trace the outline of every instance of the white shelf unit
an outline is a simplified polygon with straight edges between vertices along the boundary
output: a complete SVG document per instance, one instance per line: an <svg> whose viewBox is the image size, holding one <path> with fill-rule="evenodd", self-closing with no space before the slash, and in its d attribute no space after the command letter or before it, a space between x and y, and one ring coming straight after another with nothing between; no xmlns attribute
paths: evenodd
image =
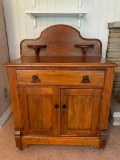
<svg viewBox="0 0 120 160"><path fill-rule="evenodd" d="M44 17L48 16L46 17L60 16L64 16L77 17L78 19L78 27L80 27L80 19L84 17L87 13L86 11L74 12L47 12L33 11L26 11L25 13L29 15L33 20L33 27L36 28L37 27L37 23L36 18L39 17Z"/></svg>

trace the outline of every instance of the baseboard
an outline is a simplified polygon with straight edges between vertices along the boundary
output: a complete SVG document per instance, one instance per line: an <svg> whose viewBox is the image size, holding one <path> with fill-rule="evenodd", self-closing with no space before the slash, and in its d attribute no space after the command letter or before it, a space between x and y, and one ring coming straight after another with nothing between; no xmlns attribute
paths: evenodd
<svg viewBox="0 0 120 160"><path fill-rule="evenodd" d="M3 115L0 119L0 128L2 128L2 127L5 123L11 114L12 112L12 107L10 106Z"/></svg>

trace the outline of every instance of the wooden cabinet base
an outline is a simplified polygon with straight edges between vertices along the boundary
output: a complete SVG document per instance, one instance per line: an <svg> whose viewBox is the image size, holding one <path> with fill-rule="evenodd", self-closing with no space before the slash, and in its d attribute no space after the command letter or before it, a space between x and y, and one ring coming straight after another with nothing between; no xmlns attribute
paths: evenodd
<svg viewBox="0 0 120 160"><path fill-rule="evenodd" d="M33 144L40 144L57 145L75 145L88 146L92 146L97 148L104 149L106 145L107 134L106 130L102 130L104 131L101 131L101 136L99 137L66 137L68 136L64 137L50 137L46 136L48 137L32 136L25 136L19 137L19 144L21 145L18 145L18 138L16 138L16 146L21 150L22 150L27 146Z"/></svg>
<svg viewBox="0 0 120 160"><path fill-rule="evenodd" d="M39 137L35 136L37 137L31 136L25 136L21 138L22 147L24 148L25 147L30 144L42 144L57 145L82 145L86 146L84 145L93 146L99 148L101 148L100 143L100 138L96 137L71 137L73 138L69 137L41 137L37 136ZM102 148L104 148L103 145Z"/></svg>

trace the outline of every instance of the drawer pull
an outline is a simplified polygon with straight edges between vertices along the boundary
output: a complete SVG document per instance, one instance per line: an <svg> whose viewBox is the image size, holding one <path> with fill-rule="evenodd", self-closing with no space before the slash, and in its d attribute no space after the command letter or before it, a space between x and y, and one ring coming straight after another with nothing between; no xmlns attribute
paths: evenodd
<svg viewBox="0 0 120 160"><path fill-rule="evenodd" d="M66 104L63 104L62 107L63 108L65 109L66 108Z"/></svg>
<svg viewBox="0 0 120 160"><path fill-rule="evenodd" d="M59 107L57 103L55 106L55 108L58 108Z"/></svg>
<svg viewBox="0 0 120 160"><path fill-rule="evenodd" d="M91 83L88 76L84 75L86 76L83 76L83 78L81 82L82 83Z"/></svg>
<svg viewBox="0 0 120 160"><path fill-rule="evenodd" d="M30 83L40 83L41 82L38 77L37 75L33 75L32 78L32 82Z"/></svg>

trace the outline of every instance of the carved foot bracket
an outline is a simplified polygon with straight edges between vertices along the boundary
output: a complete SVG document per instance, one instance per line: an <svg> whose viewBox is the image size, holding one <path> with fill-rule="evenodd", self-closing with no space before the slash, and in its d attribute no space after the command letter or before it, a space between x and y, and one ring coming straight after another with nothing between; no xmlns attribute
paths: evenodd
<svg viewBox="0 0 120 160"><path fill-rule="evenodd" d="M107 130L105 129L103 130L101 130L100 139L100 149L101 149L105 148L107 136Z"/></svg>
<svg viewBox="0 0 120 160"><path fill-rule="evenodd" d="M15 134L16 146L17 147L20 149L22 149L21 137L21 133L20 129L15 129Z"/></svg>

